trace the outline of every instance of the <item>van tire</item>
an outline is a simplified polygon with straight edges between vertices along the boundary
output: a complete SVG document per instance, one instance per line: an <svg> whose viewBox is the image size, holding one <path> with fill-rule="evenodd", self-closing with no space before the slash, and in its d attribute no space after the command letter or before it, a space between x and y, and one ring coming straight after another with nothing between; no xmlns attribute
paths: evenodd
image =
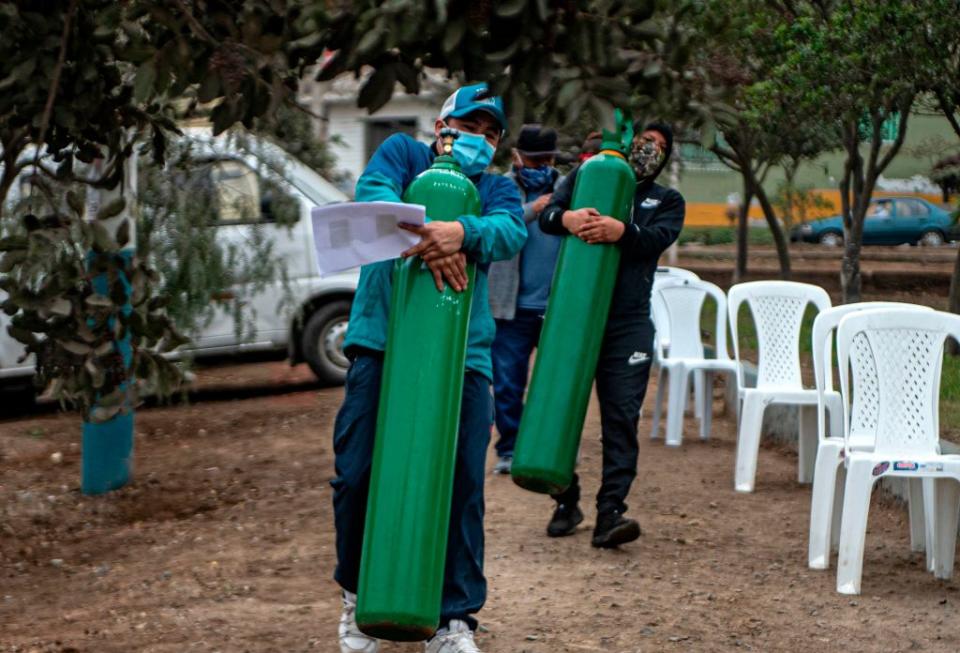
<svg viewBox="0 0 960 653"><path fill-rule="evenodd" d="M37 389L31 383L20 385L15 385L0 387L0 416L6 417L27 414L33 411L36 405L38 393Z"/></svg>
<svg viewBox="0 0 960 653"><path fill-rule="evenodd" d="M301 348L304 358L319 381L325 384L342 385L345 381L349 362L343 352L342 347L351 308L351 301L339 300L322 305L309 316L302 333Z"/></svg>

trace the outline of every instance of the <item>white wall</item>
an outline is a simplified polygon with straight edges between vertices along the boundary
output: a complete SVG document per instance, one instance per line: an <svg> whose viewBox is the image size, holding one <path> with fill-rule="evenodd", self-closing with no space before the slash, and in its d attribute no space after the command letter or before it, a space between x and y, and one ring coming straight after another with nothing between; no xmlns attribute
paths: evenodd
<svg viewBox="0 0 960 653"><path fill-rule="evenodd" d="M417 119L418 140L428 143L433 140L433 127L442 99L426 97L407 97L399 96L390 101L386 106L371 116L363 109L357 108L353 99L328 104L325 111L327 120L326 131L328 137L338 137L339 143L331 140L331 149L336 158L336 170L350 175L348 184L351 188L366 166L366 124L368 120L385 119Z"/></svg>

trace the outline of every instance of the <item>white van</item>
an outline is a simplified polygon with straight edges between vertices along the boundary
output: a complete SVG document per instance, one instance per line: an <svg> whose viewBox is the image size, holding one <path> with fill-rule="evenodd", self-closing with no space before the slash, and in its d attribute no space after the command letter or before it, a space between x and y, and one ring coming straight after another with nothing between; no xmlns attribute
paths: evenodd
<svg viewBox="0 0 960 653"><path fill-rule="evenodd" d="M252 329L245 329L242 336L237 333L234 316L227 308L216 308L213 317L195 337L190 349L194 356L250 351L287 350L291 365L306 361L321 382L335 384L343 382L349 364L342 350L352 299L358 284L359 270L321 277L318 273L310 215L312 207L349 200L346 195L314 171L273 144L261 139L245 138L242 150L226 137L211 138L209 129L190 128L185 135L193 141L192 153L203 159L216 193L236 197L238 193L252 199L258 218L240 220L234 215L217 215L218 238L239 244L249 241L253 229L259 229L258 238L270 238L274 255L284 264L286 277L252 293L245 292L242 287L234 288L238 296L248 298L253 318ZM17 363L24 350L6 331L10 318L0 311L0 387L29 386L34 369L32 360ZM299 205L299 219L290 226L273 224L268 201L261 196L261 181L264 174L270 175L271 181Z"/></svg>

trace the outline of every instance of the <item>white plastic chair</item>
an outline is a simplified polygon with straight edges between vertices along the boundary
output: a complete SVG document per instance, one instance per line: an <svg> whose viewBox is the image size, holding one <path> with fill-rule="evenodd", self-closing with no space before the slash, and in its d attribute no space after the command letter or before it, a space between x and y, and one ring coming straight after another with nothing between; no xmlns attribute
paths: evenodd
<svg viewBox="0 0 960 653"><path fill-rule="evenodd" d="M651 318L655 328L653 365L659 368L660 360L662 352L669 350L669 339L670 327L669 316L663 303L655 292L651 297ZM680 278L698 280L699 276L695 273L682 268L669 266L658 266L655 272L654 281L665 279ZM694 393L691 399L695 415L700 418L699 409L701 401L703 381L701 375L696 375L694 382Z"/></svg>
<svg viewBox="0 0 960 653"><path fill-rule="evenodd" d="M837 331L838 362L845 413L844 428L847 466L838 562L837 591L843 594L860 594L866 528L873 484L885 476L906 477L909 481L932 479L933 528L932 547L933 571L936 578L947 579L952 575L960 509L960 455L941 455L939 447L939 392L944 342L947 336L960 340L960 316L913 309L887 309L855 313L842 318ZM873 451L859 450L850 446L860 438L875 440Z"/></svg>
<svg viewBox="0 0 960 653"><path fill-rule="evenodd" d="M709 282L678 277L655 280L653 294L663 306L671 330L667 334L671 344L669 350L661 352L657 391L651 438L658 437L664 396L666 392L665 377L669 377L669 403L665 443L669 446L679 446L682 440L683 410L689 393L690 375L703 374L703 389L699 396L700 436L704 441L709 437L712 418L712 382L714 372L726 373L736 379L736 363L730 359L727 350L726 315L726 297L720 288ZM701 314L705 300L709 295L717 304L716 327L716 358L705 358L700 328Z"/></svg>
<svg viewBox="0 0 960 653"><path fill-rule="evenodd" d="M655 277L670 276L678 276L684 278L693 279L695 280L700 278L696 273L682 268L671 266L657 266L655 273Z"/></svg>
<svg viewBox="0 0 960 653"><path fill-rule="evenodd" d="M783 281L758 281L734 285L728 293L728 309L737 367L741 403L735 473L735 491L753 492L763 417L766 407L773 404L797 405L799 409L798 468L798 481L805 484L812 481L817 442L815 413L817 401L817 390L803 387L799 355L799 335L805 309L810 302L820 311L832 306L829 297L823 289L814 285ZM759 354L757 386L752 388L745 388L738 336L737 317L740 306L745 302L749 306L757 331Z"/></svg>
<svg viewBox="0 0 960 653"><path fill-rule="evenodd" d="M930 307L894 302L863 302L832 307L819 313L813 324L812 343L814 367L818 396L817 415L818 443L811 501L808 553L808 566L813 569L829 569L831 548L836 549L839 542L840 521L843 496L844 469L843 406L840 394L833 387L833 337L842 317L857 312L867 310L909 308L932 311ZM921 551L927 548L923 504L914 499L909 501L912 550ZM861 438L850 443L852 448L867 451L875 447L872 439ZM826 428L826 415L828 411L830 419L829 436Z"/></svg>

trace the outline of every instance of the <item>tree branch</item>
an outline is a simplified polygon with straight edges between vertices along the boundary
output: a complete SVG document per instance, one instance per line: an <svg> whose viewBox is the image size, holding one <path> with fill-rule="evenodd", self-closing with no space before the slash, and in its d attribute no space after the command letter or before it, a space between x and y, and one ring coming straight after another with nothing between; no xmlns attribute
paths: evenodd
<svg viewBox="0 0 960 653"><path fill-rule="evenodd" d="M899 110L901 117L897 135L893 144L878 164L877 173L883 172L900 150L905 140L908 119L910 110L914 101L914 96L907 100L905 100Z"/></svg>
<svg viewBox="0 0 960 653"><path fill-rule="evenodd" d="M39 135L36 144L38 157L44 141L52 113L54 101L58 91L61 74L64 66L71 25L76 10L77 0L71 0L64 22L64 27L61 38L60 49L57 62L54 69L53 76L41 120Z"/></svg>
<svg viewBox="0 0 960 653"><path fill-rule="evenodd" d="M957 106L948 100L942 90L938 90L936 95L942 111L955 133L960 138L960 122L957 118Z"/></svg>

